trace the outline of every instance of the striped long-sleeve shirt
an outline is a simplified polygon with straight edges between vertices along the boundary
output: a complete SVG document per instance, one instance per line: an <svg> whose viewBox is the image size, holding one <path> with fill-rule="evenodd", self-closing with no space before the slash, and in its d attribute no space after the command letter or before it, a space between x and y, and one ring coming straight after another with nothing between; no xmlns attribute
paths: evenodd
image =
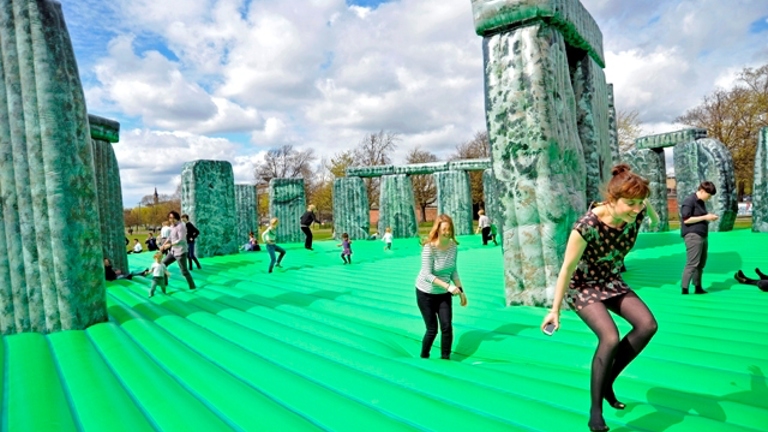
<svg viewBox="0 0 768 432"><path fill-rule="evenodd" d="M431 294L443 294L447 292L444 287L432 284L437 279L449 284L451 280L458 277L456 266L457 256L457 248L455 243L452 243L446 250L440 250L430 244L424 244L421 257L421 269L419 274L416 279L416 288L423 292Z"/></svg>

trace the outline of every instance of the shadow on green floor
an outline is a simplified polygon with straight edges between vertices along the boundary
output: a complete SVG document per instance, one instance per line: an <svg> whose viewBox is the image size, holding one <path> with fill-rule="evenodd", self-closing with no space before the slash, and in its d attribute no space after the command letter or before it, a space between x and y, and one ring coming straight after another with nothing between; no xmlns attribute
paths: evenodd
<svg viewBox="0 0 768 432"><path fill-rule="evenodd" d="M451 357L453 360L461 362L473 356L483 342L488 342L501 341L510 336L515 336L524 330L534 328L535 326L511 323L498 327L492 331L478 330L473 330L462 333Z"/></svg>
<svg viewBox="0 0 768 432"><path fill-rule="evenodd" d="M705 394L688 392L655 386L647 391L647 404L652 406L655 411L626 423L626 427L611 429L617 432L627 432L637 430L665 431L675 425L683 422L686 416L694 415L725 423L727 419L725 411L721 405L722 402L735 402L762 408L768 408L768 387L765 376L759 367L752 365L749 370L751 376L750 389L721 396L714 396ZM619 413L617 417L622 417L644 404L627 404L627 410Z"/></svg>

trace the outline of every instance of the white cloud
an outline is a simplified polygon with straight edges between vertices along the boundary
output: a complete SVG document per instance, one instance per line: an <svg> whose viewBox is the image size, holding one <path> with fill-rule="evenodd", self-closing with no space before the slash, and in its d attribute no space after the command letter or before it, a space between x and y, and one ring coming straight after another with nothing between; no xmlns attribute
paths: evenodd
<svg viewBox="0 0 768 432"><path fill-rule="evenodd" d="M485 129L483 86L482 39L474 33L471 4L465 0L402 0L384 3L375 8L347 5L346 0L119 0L113 4L121 16L105 19L120 36L111 41L107 55L93 63L98 83L85 89L90 111L110 112L118 121L137 120L142 132L133 138L130 130L114 148L147 140L180 145L176 164L162 169L151 164L130 168L136 172L128 179L145 188L144 179L165 174L169 180L182 160L198 158L196 145L232 145L223 156L234 162L237 177L244 180L249 176L246 166L267 149L285 144L316 149L321 157L351 148L366 134L384 129L402 134L395 161L399 163L410 148L417 145L446 158L458 143L471 139L476 131ZM631 2L622 0L581 0L594 16L604 35L608 81L614 83L617 109L637 110L648 134L666 132L676 117L697 104L718 85L726 87L743 67L763 64L768 47L763 34L751 35L748 28L755 17L768 16L768 3L751 0L649 0ZM218 141L205 134L240 132L242 142ZM140 146L136 151L157 152ZM88 28L81 22L74 28Z"/></svg>
<svg viewBox="0 0 768 432"><path fill-rule="evenodd" d="M185 132L169 132L140 129L121 131L121 141L113 145L120 170L124 206L131 207L137 203L141 197L153 193L155 186L160 193L173 193L178 183L182 167L185 162L201 159L235 161L237 149L237 145L224 138L212 138Z"/></svg>
<svg viewBox="0 0 768 432"><path fill-rule="evenodd" d="M178 63L172 62L157 51L146 51L141 57L134 54L133 37L126 35L114 39L109 45L109 57L102 59L95 67L96 74L102 85L97 88L88 88L85 93L96 100L88 105L100 107L116 107L127 115L141 117L146 126L170 130L184 130L197 133L211 133L250 130L260 125L261 119L256 109L243 107L231 101L210 95L201 85L189 79Z"/></svg>

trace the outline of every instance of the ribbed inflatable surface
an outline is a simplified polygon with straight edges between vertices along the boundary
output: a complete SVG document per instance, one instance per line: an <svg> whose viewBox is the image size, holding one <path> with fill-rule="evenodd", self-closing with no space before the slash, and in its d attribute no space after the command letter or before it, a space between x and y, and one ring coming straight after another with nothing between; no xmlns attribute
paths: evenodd
<svg viewBox="0 0 768 432"><path fill-rule="evenodd" d="M573 431L586 430L590 363L596 338L572 312L563 312L562 330L548 338L538 330L544 310L527 307L505 307L500 249L480 246L480 236L460 237L459 271L469 297L469 307L454 306L455 339L453 361L418 359L423 324L415 303L414 279L419 269L419 246L416 239L395 240L393 251L383 251L381 241L354 241L353 265L343 265L335 242L317 242L314 252L290 244L282 268L268 275L266 251L202 259L203 270L193 272L200 288L192 293L174 265L169 294L147 299L149 280L141 277L107 284L110 322L81 331L67 331L45 336L27 333L2 338L2 431L311 431ZM685 251L678 232L641 235L637 248L628 256L626 279L648 303L659 322L659 331L652 343L616 382L617 395L629 405L625 411L606 410L606 418L613 431L766 431L768 424L768 295L751 286L736 285L731 274L742 267L748 275L756 265L768 270L765 235L741 230L711 234L709 264L704 278L710 295L681 297L678 286ZM130 255L133 270L148 266L151 256Z"/></svg>

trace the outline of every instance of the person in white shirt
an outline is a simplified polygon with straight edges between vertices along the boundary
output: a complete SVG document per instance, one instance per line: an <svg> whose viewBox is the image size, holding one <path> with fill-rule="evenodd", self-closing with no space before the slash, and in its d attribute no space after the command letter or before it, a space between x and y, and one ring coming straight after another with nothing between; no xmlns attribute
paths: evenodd
<svg viewBox="0 0 768 432"><path fill-rule="evenodd" d="M166 267L162 262L163 256L162 252L155 252L154 257L155 261L150 268L149 271L152 275L152 281L149 298L153 297L156 288L159 284L163 293L166 294L167 278L171 276Z"/></svg>
<svg viewBox="0 0 768 432"><path fill-rule="evenodd" d="M392 243L393 237L391 227L387 227L385 231L385 233L382 237L382 240L385 244L384 250L391 250Z"/></svg>
<svg viewBox="0 0 768 432"><path fill-rule="evenodd" d="M128 254L135 253L139 253L143 252L143 248L138 239L134 239L134 244L133 249L127 252Z"/></svg>
<svg viewBox="0 0 768 432"><path fill-rule="evenodd" d="M485 215L484 209L483 211L482 209L478 211L479 220L478 221L478 227L476 233L482 231L482 241L484 246L487 245L489 238L490 240L491 228L491 222L489 217Z"/></svg>

